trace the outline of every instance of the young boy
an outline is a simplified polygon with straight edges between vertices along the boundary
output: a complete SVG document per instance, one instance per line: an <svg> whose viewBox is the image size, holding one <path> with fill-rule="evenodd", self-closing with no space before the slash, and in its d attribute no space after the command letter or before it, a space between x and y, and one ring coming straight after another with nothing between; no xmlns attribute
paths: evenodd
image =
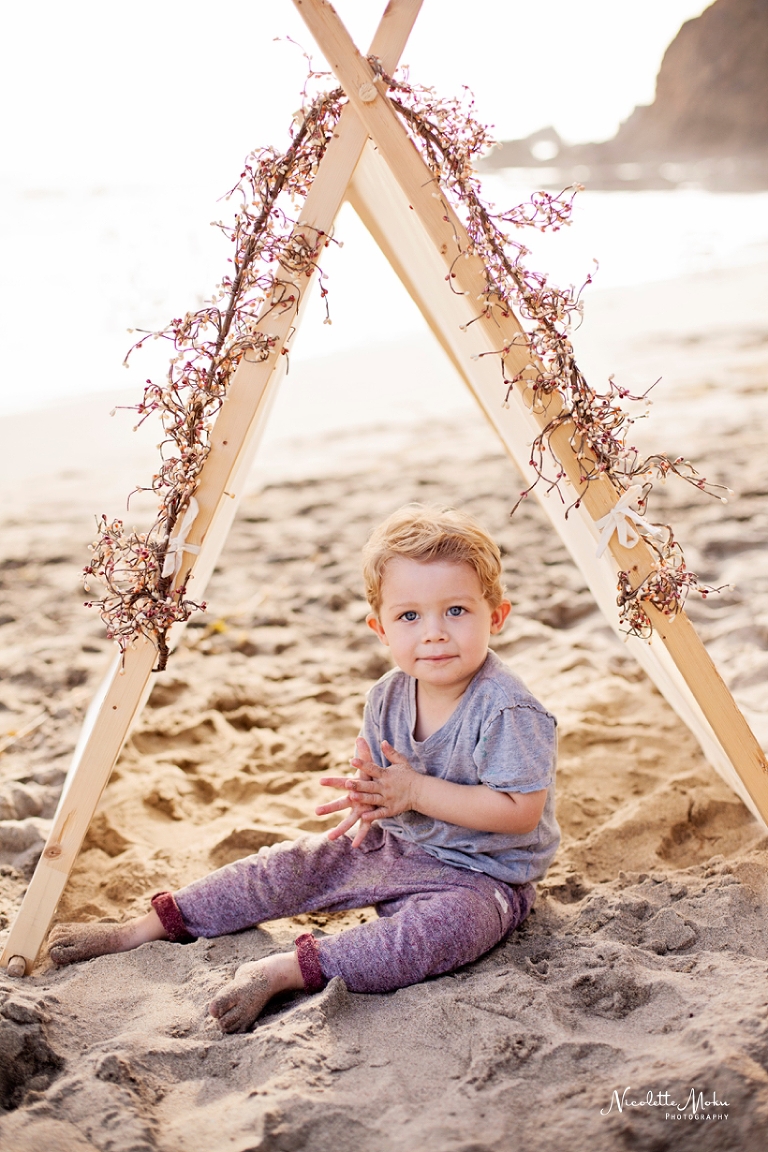
<svg viewBox="0 0 768 1152"><path fill-rule="evenodd" d="M554 812L555 720L488 648L490 636L500 631L511 609L501 584L500 551L484 530L464 513L409 504L375 530L364 551L364 576L371 611L366 622L391 652L397 666L370 689L351 777L325 777L320 783L345 795L316 809L318 815L350 810L334 830L265 848L177 891L155 895L148 914L122 924L60 925L50 933L50 956L57 965L133 948L156 939L183 941L238 931L272 919L320 910L335 911L375 904L379 919L318 940L308 933L297 938L295 950L245 964L209 1007L224 1032L248 1030L272 995L292 989L319 990L334 976L341 976L352 992L386 992L457 968L480 957L526 918L536 895L532 883L544 875L560 841Z"/></svg>

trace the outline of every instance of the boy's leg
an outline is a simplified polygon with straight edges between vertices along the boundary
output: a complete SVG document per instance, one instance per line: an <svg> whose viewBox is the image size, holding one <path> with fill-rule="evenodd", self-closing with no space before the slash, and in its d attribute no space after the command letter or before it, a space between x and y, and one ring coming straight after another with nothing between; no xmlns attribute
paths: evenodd
<svg viewBox="0 0 768 1152"><path fill-rule="evenodd" d="M301 965L309 991L335 976L341 976L352 992L380 993L417 983L428 977L450 972L481 957L526 918L536 896L532 885L512 886L496 882L486 876L446 867L443 887L395 899L377 906L380 919L317 941L311 935L300 939L310 954ZM316 978L313 986L305 977L314 963Z"/></svg>
<svg viewBox="0 0 768 1152"><path fill-rule="evenodd" d="M371 904L377 869L369 860L384 838L380 829L371 830L366 851L353 849L347 836L331 842L325 836L305 836L296 841L281 843L216 871L174 894L166 892L154 896L149 913L121 924L88 923L56 925L49 935L49 954L56 965L64 965L102 955L130 950L153 940L187 941L198 936L217 936L257 925L262 921L320 909L339 910Z"/></svg>
<svg viewBox="0 0 768 1152"><path fill-rule="evenodd" d="M274 955L241 966L233 979L212 1002L210 1011L225 1032L243 1031L250 1027L274 993L294 988L318 992L332 976L341 976L353 992L386 992L468 964L492 947L527 916L536 895L531 885L515 887L495 882L486 876L446 866L420 849L378 831L366 854L345 845L342 854L319 853L320 861L350 861L351 876L342 870L331 885L321 884L319 908L355 907L376 901L380 919L317 941L309 932L296 939L296 952ZM186 916L191 916L186 890L178 895ZM281 867L293 857L283 851L278 855ZM206 884L206 902L214 891ZM193 903L200 893L192 891Z"/></svg>
<svg viewBox="0 0 768 1152"><path fill-rule="evenodd" d="M233 932L267 920L313 910L341 910L376 903L381 919L318 941L308 933L297 938L297 950L241 966L235 978L214 1001L210 1009L225 1031L241 1031L251 1025L269 998L278 991L302 987L316 992L333 976L342 976L352 992L385 992L456 968L481 956L525 918L533 902L534 890L529 884L515 889L481 874L446 866L419 848L373 828L363 850L352 848L347 836L331 842L324 837L304 837L229 865L172 895L165 893L153 898L153 912L124 925L65 925L54 931L104 929L112 944L51 955L58 964L125 949L153 939L180 939Z"/></svg>
<svg viewBox="0 0 768 1152"><path fill-rule="evenodd" d="M368 836L365 850L353 849L347 836L331 842L325 837L303 837L299 841L278 845L225 867L175 894L161 894L152 901L167 928L170 939L184 939L190 934L206 936L221 935L268 920L314 910L341 910L371 904L382 869L384 834L376 828ZM298 938L296 952L274 954L239 966L235 976L212 1001L209 1011L225 1033L242 1032L251 1027L269 1000L278 993L293 990L318 991L325 982L312 947L306 944L314 938L307 934Z"/></svg>
<svg viewBox="0 0 768 1152"><path fill-rule="evenodd" d="M353 849L347 836L331 841L324 835L310 835L262 849L256 854L236 861L183 888L173 895L161 894L153 899L153 905L173 940L188 937L212 937L240 931L266 921L314 911L339 911L372 904L380 873L379 851L385 836L380 829L372 829L365 850Z"/></svg>

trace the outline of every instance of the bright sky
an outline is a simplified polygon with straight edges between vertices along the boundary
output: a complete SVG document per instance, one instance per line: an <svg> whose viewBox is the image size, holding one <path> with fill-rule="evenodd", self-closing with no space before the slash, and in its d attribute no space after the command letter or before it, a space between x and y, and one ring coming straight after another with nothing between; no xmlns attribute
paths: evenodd
<svg viewBox="0 0 768 1152"><path fill-rule="evenodd" d="M135 0L121 4L94 0L34 0L9 6L3 21L5 48L0 87L4 117L0 175L45 187L62 183L142 184L187 178L221 192L245 153L258 144L281 143L305 73L301 52L273 38L289 35L314 52L310 36L289 0ZM545 4L532 0L426 0L404 58L414 81L433 84L448 94L464 83L475 92L480 112L503 139L519 136L551 123L570 141L607 138L637 103L650 103L662 54L683 21L699 14L708 4L700 0L550 0ZM359 45L366 48L386 0L338 0L337 8Z"/></svg>
<svg viewBox="0 0 768 1152"><path fill-rule="evenodd" d="M5 52L0 77L3 122L0 154L0 337L5 363L0 378L0 412L18 410L83 392L140 385L146 374L165 371L165 345L150 346L128 374L120 366L128 343L127 328L160 328L181 309L198 307L220 275L225 243L207 224L227 210L216 202L237 177L242 159L252 148L272 143L282 149L306 74L303 52L284 38L291 37L319 57L291 0L136 0L120 3L97 0L30 0L10 6L3 22ZM404 55L412 80L451 95L464 84L475 92L478 112L503 140L552 124L570 141L610 137L636 104L651 102L661 57L683 21L701 13L706 0L501 0L426 0ZM318 294L307 301L295 360L381 339L384 301L387 338L423 330L423 320L352 212L343 208L336 227L345 251L329 250L322 267L331 275L333 327L325 326ZM652 211L646 231L625 225L629 206L618 193L604 202L592 205L598 228L574 227L574 271L552 265L556 281L580 282L595 255L601 260L603 284L634 282L649 259L656 278L680 273L658 259L670 247L665 238L688 203L670 197L660 225ZM359 46L366 50L387 0L337 0L337 8ZM362 300L357 286L363 277L376 288Z"/></svg>

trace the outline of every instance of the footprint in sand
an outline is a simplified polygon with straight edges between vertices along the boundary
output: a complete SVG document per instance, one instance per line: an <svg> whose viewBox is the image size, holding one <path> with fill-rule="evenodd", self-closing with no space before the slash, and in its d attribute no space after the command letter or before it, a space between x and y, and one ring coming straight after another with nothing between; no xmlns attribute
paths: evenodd
<svg viewBox="0 0 768 1152"><path fill-rule="evenodd" d="M614 967L612 963L600 971L587 973L578 977L571 986L571 1004L589 1014L609 1019L621 1020L650 1001L653 990L651 985L639 982L632 973L624 967Z"/></svg>

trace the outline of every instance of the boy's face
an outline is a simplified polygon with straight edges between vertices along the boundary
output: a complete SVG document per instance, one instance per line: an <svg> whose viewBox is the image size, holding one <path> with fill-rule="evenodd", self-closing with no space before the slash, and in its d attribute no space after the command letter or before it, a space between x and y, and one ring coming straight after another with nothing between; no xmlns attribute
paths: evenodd
<svg viewBox="0 0 768 1152"><path fill-rule="evenodd" d="M484 597L479 577L469 563L441 561L423 562L397 556L386 563L382 585L382 600L379 618L370 613L367 623L391 650L394 660L401 669L421 682L450 692L463 691L486 659L490 635L500 631L510 610L510 602L504 601L494 610Z"/></svg>

